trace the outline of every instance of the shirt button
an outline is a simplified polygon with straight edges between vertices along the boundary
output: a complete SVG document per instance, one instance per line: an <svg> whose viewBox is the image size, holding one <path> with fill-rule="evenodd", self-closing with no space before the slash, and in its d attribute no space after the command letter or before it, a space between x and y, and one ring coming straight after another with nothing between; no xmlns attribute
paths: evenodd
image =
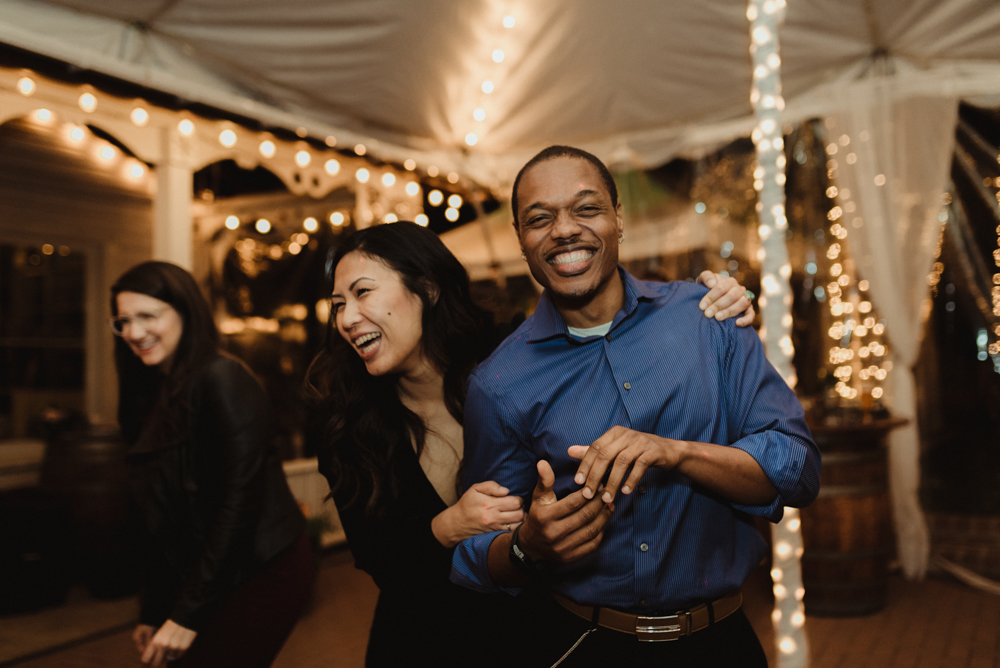
<svg viewBox="0 0 1000 668"><path fill-rule="evenodd" d="M607 333L605 336L606 339L609 343L612 339L612 337L610 333Z"/></svg>
<svg viewBox="0 0 1000 668"><path fill-rule="evenodd" d="M625 382L623 385L624 389L626 390L630 390L631 388L631 386L629 382Z"/></svg>
<svg viewBox="0 0 1000 668"><path fill-rule="evenodd" d="M638 488L638 492L641 494L645 494L646 492L646 488L644 485L640 485Z"/></svg>
<svg viewBox="0 0 1000 668"><path fill-rule="evenodd" d="M649 547L647 543L643 543L640 545L640 549L642 552L646 552L649 548Z"/></svg>
<svg viewBox="0 0 1000 668"><path fill-rule="evenodd" d="M640 606L645 607L647 606L647 599L645 598L641 598L639 601Z"/></svg>

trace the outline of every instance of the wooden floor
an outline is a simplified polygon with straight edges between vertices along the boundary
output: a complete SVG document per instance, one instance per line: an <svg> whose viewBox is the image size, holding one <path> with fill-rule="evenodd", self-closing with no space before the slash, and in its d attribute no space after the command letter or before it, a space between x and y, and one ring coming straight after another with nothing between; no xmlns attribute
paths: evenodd
<svg viewBox="0 0 1000 668"><path fill-rule="evenodd" d="M896 577L890 582L888 607L878 614L856 618L808 618L806 628L810 644L812 668L1000 668L1000 596L983 593L948 579L932 577L921 583L908 583ZM275 664L277 668L361 668L377 590L368 576L353 568L347 551L325 556L313 606L296 628ZM21 668L129 668L140 666L128 632L119 632L43 657L16 664ZM770 620L772 602L768 577L762 569L753 575L744 588L746 610L768 654L771 665L776 666Z"/></svg>

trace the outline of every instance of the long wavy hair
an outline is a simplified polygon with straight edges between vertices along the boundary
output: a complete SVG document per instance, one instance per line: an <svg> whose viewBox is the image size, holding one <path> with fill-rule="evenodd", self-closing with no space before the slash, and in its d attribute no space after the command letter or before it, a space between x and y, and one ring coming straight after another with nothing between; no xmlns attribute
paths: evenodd
<svg viewBox="0 0 1000 668"><path fill-rule="evenodd" d="M418 457L424 446L428 426L401 402L397 375L372 376L353 347L341 336L331 314L323 346L307 371L307 385L319 402L321 417L325 424L323 441L318 453L320 470L345 506L364 500L367 516L382 515L386 505L396 498L399 486L390 463L398 449L416 446ZM443 376L445 403L450 414L462 425L466 381L474 366L490 352L491 314L471 301L469 276L462 265L433 232L414 223L405 221L358 230L336 249L329 263L328 279L331 287L337 266L346 255L355 251L380 261L398 273L405 287L422 301L422 346L424 355Z"/></svg>
<svg viewBox="0 0 1000 668"><path fill-rule="evenodd" d="M120 336L115 339L115 359L119 385L118 417L123 436L128 443L134 444L145 431L160 446L174 442L183 436L184 424L190 410L186 394L196 373L219 350L220 337L208 304L190 273L178 266L167 262L151 261L134 266L119 277L111 289L111 307L113 315L118 316L117 296L123 292L134 292L150 296L167 303L180 315L183 325L182 334L166 374L156 367L146 367Z"/></svg>

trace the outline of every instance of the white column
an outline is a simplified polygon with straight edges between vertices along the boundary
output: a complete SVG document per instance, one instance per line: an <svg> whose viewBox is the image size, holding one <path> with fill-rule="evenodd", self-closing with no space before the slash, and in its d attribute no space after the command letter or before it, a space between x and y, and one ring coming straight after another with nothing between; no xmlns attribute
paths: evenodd
<svg viewBox="0 0 1000 668"><path fill-rule="evenodd" d="M192 210L193 188L193 170L191 166L189 139L180 134L175 127L163 129L161 160L156 168L157 191L154 203L153 236L153 259L171 262L189 270L193 270L193 231Z"/></svg>

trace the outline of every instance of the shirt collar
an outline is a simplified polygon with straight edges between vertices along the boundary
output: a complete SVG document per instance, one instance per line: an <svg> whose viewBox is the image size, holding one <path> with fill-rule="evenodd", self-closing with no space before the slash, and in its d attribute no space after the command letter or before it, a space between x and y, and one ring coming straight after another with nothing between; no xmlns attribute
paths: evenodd
<svg viewBox="0 0 1000 668"><path fill-rule="evenodd" d="M567 336L566 323L552 302L549 289L544 289L535 311L531 318L531 328L528 332L527 342L537 342L560 336ZM619 264L617 268L624 285L624 301L622 309L616 314L612 322L612 330L623 320L631 315L636 309L640 301L650 301L656 297L657 293L644 283L627 272L623 266Z"/></svg>

